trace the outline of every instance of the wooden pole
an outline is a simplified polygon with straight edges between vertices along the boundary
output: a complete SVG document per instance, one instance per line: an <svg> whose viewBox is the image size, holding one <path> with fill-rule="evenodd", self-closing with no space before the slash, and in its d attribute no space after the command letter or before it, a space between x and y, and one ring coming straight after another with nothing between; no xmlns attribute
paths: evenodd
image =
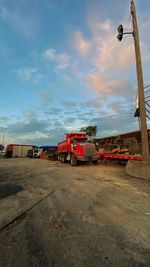
<svg viewBox="0 0 150 267"><path fill-rule="evenodd" d="M131 11L133 27L134 44L135 48L136 65L137 77L138 86L139 104L140 116L141 126L141 130L142 148L142 152L144 161L148 161L149 159L149 153L148 136L147 129L146 112L145 107L144 88L143 77L142 66L141 57L140 46L138 28L136 13L136 10L135 5L133 0L131 0Z"/></svg>

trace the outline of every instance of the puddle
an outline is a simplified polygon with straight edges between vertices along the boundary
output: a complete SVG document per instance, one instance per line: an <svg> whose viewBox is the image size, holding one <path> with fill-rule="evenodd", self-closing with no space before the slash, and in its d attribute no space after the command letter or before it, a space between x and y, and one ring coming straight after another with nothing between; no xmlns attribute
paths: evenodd
<svg viewBox="0 0 150 267"><path fill-rule="evenodd" d="M4 184L0 185L0 199L2 199L15 194L18 193L18 192L23 190L23 187L19 185L13 184L6 183L8 184Z"/></svg>

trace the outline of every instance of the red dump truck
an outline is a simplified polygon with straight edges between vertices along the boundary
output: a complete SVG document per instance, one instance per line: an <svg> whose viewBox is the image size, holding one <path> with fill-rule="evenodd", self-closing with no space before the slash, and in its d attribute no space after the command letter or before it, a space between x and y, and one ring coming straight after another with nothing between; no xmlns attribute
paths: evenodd
<svg viewBox="0 0 150 267"><path fill-rule="evenodd" d="M60 162L65 162L70 161L72 166L76 166L78 163L78 161L91 162L93 162L95 165L98 161L98 155L96 149L95 144L91 143L88 142L86 133L84 132L76 132L72 133L66 133L66 140L62 141L63 142L58 143L58 160L62 161Z"/></svg>

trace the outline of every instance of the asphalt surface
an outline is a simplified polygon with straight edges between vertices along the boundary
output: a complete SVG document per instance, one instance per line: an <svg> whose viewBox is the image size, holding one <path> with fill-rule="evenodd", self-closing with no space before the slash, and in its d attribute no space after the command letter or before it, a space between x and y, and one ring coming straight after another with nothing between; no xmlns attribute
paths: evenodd
<svg viewBox="0 0 150 267"><path fill-rule="evenodd" d="M69 267L76 266L90 267L97 266L106 266L123 267L125 266L150 267L150 181L132 178L126 175L124 166L114 165L111 164L105 165L100 164L97 166L90 164L84 164L77 167L72 167L68 164L44 160L16 159L9 159L7 160L0 160L0 182L1 202L5 204L7 200L13 196L16 198L24 191L33 192L37 190L48 190L51 194L25 212L12 223L0 231L0 267L53 266ZM22 190L19 192L9 192L12 184ZM23 206L23 201L28 202L27 198L22 200ZM4 193L4 188L8 191ZM8 208L8 217L10 212Z"/></svg>

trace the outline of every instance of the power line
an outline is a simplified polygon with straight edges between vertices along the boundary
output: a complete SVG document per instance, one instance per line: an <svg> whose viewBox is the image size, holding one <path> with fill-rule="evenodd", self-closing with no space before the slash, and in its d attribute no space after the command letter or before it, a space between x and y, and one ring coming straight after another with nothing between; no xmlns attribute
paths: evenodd
<svg viewBox="0 0 150 267"><path fill-rule="evenodd" d="M145 89L149 87L150 87L150 84L149 84L145 86L144 85L144 89Z"/></svg>
<svg viewBox="0 0 150 267"><path fill-rule="evenodd" d="M150 92L150 89L146 90L148 91L144 91L145 94L149 92Z"/></svg>

